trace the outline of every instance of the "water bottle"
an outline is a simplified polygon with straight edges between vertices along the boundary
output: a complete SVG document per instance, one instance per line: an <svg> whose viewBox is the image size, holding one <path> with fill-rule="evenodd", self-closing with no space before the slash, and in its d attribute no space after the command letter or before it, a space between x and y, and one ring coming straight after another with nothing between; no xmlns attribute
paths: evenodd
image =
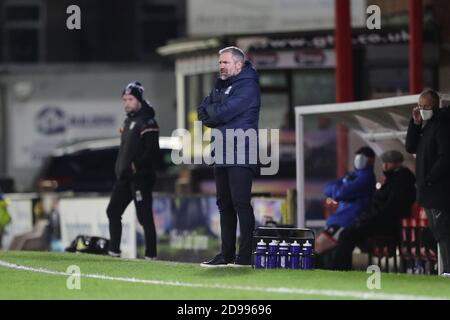
<svg viewBox="0 0 450 320"><path fill-rule="evenodd" d="M287 243L284 239L281 244L280 242L279 248L278 263L278 268L280 268L284 269L289 268L288 259L289 255L289 243Z"/></svg>
<svg viewBox="0 0 450 320"><path fill-rule="evenodd" d="M303 245L302 251L303 255L302 262L302 269L307 270L313 269L314 268L313 263L313 255L312 244L307 240Z"/></svg>
<svg viewBox="0 0 450 320"><path fill-rule="evenodd" d="M260 242L257 243L255 254L255 269L265 269L266 267L267 250L267 246L265 242L261 239Z"/></svg>
<svg viewBox="0 0 450 320"><path fill-rule="evenodd" d="M268 255L267 268L270 269L277 269L278 243L276 240L272 240L269 244Z"/></svg>
<svg viewBox="0 0 450 320"><path fill-rule="evenodd" d="M290 254L289 252L290 258L290 268L293 269L299 269L300 267L300 254L301 248L300 244L296 241L293 242L295 243L291 243L290 250Z"/></svg>

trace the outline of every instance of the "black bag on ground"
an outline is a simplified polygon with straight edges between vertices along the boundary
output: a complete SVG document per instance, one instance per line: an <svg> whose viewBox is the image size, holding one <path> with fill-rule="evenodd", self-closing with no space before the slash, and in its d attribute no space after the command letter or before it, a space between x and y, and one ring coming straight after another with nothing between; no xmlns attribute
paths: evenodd
<svg viewBox="0 0 450 320"><path fill-rule="evenodd" d="M66 252L75 252L95 254L106 255L108 254L109 241L108 239L94 236L78 235L72 242L70 246L65 249Z"/></svg>

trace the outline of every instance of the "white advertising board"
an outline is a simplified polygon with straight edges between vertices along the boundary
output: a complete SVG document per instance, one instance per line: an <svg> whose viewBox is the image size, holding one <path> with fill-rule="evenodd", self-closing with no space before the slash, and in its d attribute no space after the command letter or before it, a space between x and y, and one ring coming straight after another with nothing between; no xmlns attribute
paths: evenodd
<svg viewBox="0 0 450 320"><path fill-rule="evenodd" d="M20 195L9 194L5 196L11 200L8 207L8 211L11 217L11 223L6 226L2 244L4 249L8 249L11 243L15 236L23 234L32 231L33 227L32 216L32 198L24 197Z"/></svg>
<svg viewBox="0 0 450 320"><path fill-rule="evenodd" d="M189 36L202 36L247 33L265 33L327 29L334 29L335 0L224 0L189 0L187 4L188 30ZM367 2L366 0L351 1L352 27L365 27Z"/></svg>
<svg viewBox="0 0 450 320"><path fill-rule="evenodd" d="M10 129L9 140L10 151L9 156L9 162L14 169L27 168L37 168L41 166L43 159L47 156L57 147L63 144L85 139L119 136L118 130L125 116L119 101L102 101L87 102L75 101L70 102L64 101L34 101L24 104L18 104L9 110Z"/></svg>
<svg viewBox="0 0 450 320"><path fill-rule="evenodd" d="M106 210L109 201L108 197L99 198L61 199L59 203L60 218L61 224L61 235L62 245L64 248L68 247L73 240L79 235L97 236L110 239L109 230L109 222L107 217ZM136 258L136 216L134 204L132 202L125 211L122 217L122 230L121 249L123 258Z"/></svg>

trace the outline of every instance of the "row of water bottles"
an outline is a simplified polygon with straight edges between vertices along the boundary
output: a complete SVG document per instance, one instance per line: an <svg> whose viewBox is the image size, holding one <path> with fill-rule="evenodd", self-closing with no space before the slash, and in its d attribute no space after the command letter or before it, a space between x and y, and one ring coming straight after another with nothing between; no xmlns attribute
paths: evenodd
<svg viewBox="0 0 450 320"><path fill-rule="evenodd" d="M286 269L304 269L306 270L314 268L313 257L313 249L312 245L308 240L302 245L296 241L292 243L287 243L284 239L280 244L278 240L273 240L267 245L262 239L257 243L256 250L254 253L255 261L254 265L256 269L275 269L279 268Z"/></svg>

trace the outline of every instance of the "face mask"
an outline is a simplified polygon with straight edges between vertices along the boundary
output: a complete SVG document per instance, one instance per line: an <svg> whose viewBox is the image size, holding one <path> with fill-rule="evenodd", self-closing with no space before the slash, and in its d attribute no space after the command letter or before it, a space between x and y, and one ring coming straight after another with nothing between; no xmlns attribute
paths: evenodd
<svg viewBox="0 0 450 320"><path fill-rule="evenodd" d="M387 170L383 170L384 175L388 178L390 177L400 170L400 168L396 167L398 168L394 168Z"/></svg>
<svg viewBox="0 0 450 320"><path fill-rule="evenodd" d="M426 121L432 118L433 114L433 110L420 110L420 114L423 120Z"/></svg>
<svg viewBox="0 0 450 320"><path fill-rule="evenodd" d="M359 170L365 168L367 164L368 159L367 158L367 157L361 154L357 154L359 155L356 155L354 161L354 165L355 169Z"/></svg>

